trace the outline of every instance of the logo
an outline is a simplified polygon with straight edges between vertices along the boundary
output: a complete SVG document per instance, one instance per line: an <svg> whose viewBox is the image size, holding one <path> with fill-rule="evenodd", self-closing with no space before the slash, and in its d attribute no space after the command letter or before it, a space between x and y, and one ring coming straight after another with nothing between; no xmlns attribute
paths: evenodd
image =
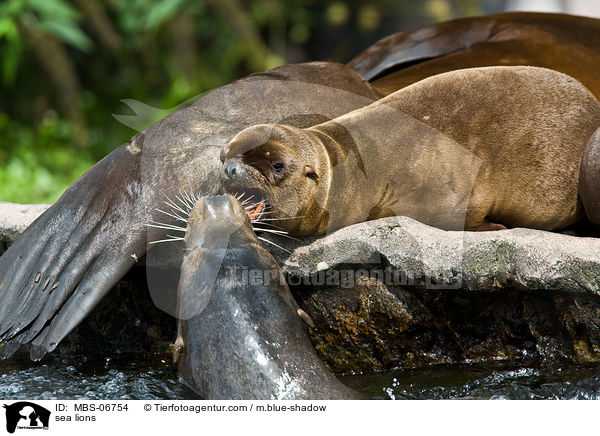
<svg viewBox="0 0 600 436"><path fill-rule="evenodd" d="M11 404L12 405L4 405L6 417L6 428L9 433L14 433L16 429L48 429L50 415L50 411L34 403L24 401Z"/></svg>

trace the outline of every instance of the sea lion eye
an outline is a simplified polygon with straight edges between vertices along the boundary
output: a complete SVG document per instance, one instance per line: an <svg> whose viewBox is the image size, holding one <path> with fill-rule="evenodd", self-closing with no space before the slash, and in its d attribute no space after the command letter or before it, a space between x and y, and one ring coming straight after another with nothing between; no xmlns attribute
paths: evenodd
<svg viewBox="0 0 600 436"><path fill-rule="evenodd" d="M278 173L282 172L284 168L284 164L279 162L272 162L273 169Z"/></svg>

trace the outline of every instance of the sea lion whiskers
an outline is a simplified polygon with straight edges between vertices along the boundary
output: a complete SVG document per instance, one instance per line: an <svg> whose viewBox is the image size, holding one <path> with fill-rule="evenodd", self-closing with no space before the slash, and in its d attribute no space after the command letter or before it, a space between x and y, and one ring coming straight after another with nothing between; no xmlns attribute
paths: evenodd
<svg viewBox="0 0 600 436"><path fill-rule="evenodd" d="M257 232L263 231L261 232L271 233L275 235L284 237L295 241L300 242L300 240L289 235L288 231L276 225L271 223L263 222L263 219L251 221L251 223L254 231ZM268 226L274 228L264 228L258 226Z"/></svg>
<svg viewBox="0 0 600 436"><path fill-rule="evenodd" d="M169 230L183 231L184 233L186 230L186 228L178 226L162 223L154 222L150 222L152 223L147 223L146 226L151 227Z"/></svg>
<svg viewBox="0 0 600 436"><path fill-rule="evenodd" d="M193 193L193 189L190 188L190 192L189 193L185 191L181 190L179 194L175 194L175 198L177 202L170 198L166 193L162 192L163 195L166 199L165 203L171 208L174 213L179 212L188 217L193 206L198 200L202 196L199 192L197 195Z"/></svg>
<svg viewBox="0 0 600 436"><path fill-rule="evenodd" d="M286 249L275 243L265 238L258 236L257 237L258 239L272 245L277 247L282 250L290 254L291 254L291 251Z"/></svg>
<svg viewBox="0 0 600 436"><path fill-rule="evenodd" d="M191 199L187 199L184 195L185 194L179 194L181 195L176 195L176 197L189 211L193 207L193 203L191 203Z"/></svg>
<svg viewBox="0 0 600 436"><path fill-rule="evenodd" d="M273 229L255 228L253 229L265 232L273 233L283 235L287 235L287 232L285 231Z"/></svg>
<svg viewBox="0 0 600 436"><path fill-rule="evenodd" d="M194 204L198 200L193 200L196 196L191 189L189 193L185 192L175 196L175 198L182 204L179 204L171 199L163 191L163 195L166 197L165 204L171 209L171 213L158 208L154 209L157 211L187 224L189 216ZM153 221L145 225L148 227L185 232L186 228L172 224ZM167 239L152 241L148 244L154 244L166 242L183 241L185 238L169 235L167 235ZM198 199L202 196L198 195Z"/></svg>
<svg viewBox="0 0 600 436"><path fill-rule="evenodd" d="M185 228L169 224L155 222L151 222L146 224L147 227L151 227L156 228L170 230L180 231L185 233L186 229ZM167 239L163 239L149 242L149 244L155 244L164 242L181 241L185 238L171 235L167 235Z"/></svg>
<svg viewBox="0 0 600 436"><path fill-rule="evenodd" d="M191 204L192 206L198 201L201 196L200 194L195 194L193 189L191 187L190 190L185 192L183 195L188 200L188 204Z"/></svg>
<svg viewBox="0 0 600 436"><path fill-rule="evenodd" d="M165 194L163 194L167 199L165 202L169 207L182 213L187 216L189 216L189 211L186 211L183 209L173 201Z"/></svg>
<svg viewBox="0 0 600 436"><path fill-rule="evenodd" d="M290 239L297 242L301 242L300 240L291 236L286 233L283 233L275 231L268 229L262 229L258 228L257 230L256 228L253 230L261 232L273 233L276 236L280 236L285 238Z"/></svg>
<svg viewBox="0 0 600 436"><path fill-rule="evenodd" d="M272 223L263 222L262 220L256 220L254 224L259 225L263 225L271 227L281 231L285 231L287 234L287 231L283 228Z"/></svg>
<svg viewBox="0 0 600 436"><path fill-rule="evenodd" d="M244 196L248 193L244 192L240 192L242 193L235 194L234 197L243 205L247 203L251 200L252 197L251 197L244 199Z"/></svg>
<svg viewBox="0 0 600 436"><path fill-rule="evenodd" d="M179 241L183 241L185 239L181 237L175 237L170 235L166 235L169 237L166 239L154 241L152 241L148 244L155 244L167 242Z"/></svg>
<svg viewBox="0 0 600 436"><path fill-rule="evenodd" d="M274 229L264 228L260 227L256 227L257 224L260 225L269 225L265 223L252 223L251 223L255 232L262 232L271 233L275 235L284 237L295 241L300 242L300 240L289 235L287 231L286 230Z"/></svg>
<svg viewBox="0 0 600 436"><path fill-rule="evenodd" d="M187 223L191 211L194 205L203 195L200 193L195 194L192 188L189 192L182 192L174 197L182 204L178 204L163 193L163 195L168 199L164 202L171 208L171 212L176 215L172 215L159 209L155 209L158 211L164 213L177 219L183 221ZM178 213L179 211L183 216Z"/></svg>
<svg viewBox="0 0 600 436"><path fill-rule="evenodd" d="M177 220L187 223L188 221L188 220L178 215L179 214L171 213L167 212L157 208L155 210L166 215L176 219Z"/></svg>
<svg viewBox="0 0 600 436"><path fill-rule="evenodd" d="M257 201L252 201L255 195L244 198L248 194L244 191L234 196L241 204L248 215L253 228L256 231L274 234L298 241L296 238L289 236L287 231L279 228L275 229L261 228L260 225L269 225L272 227L278 227L272 224L261 222L264 213L270 213L265 210L268 206L264 206L262 211L254 217L251 212L261 205L265 203L264 199ZM177 202L167 197L166 203L171 209L172 213L157 208L156 210L170 217L187 224L189 221L189 216L194 205L201 197L201 195L197 195L191 190L175 196ZM159 229L179 231L186 233L186 228L172 224L153 221L146 224L146 226ZM183 237L168 235L166 239L162 239L150 242L150 244L155 244L167 242L184 241ZM265 241L276 246L281 249L286 250L278 245L266 240ZM264 218L268 221L274 219ZM258 238L263 240L265 238Z"/></svg>
<svg viewBox="0 0 600 436"><path fill-rule="evenodd" d="M264 215L273 212L267 210L269 206L264 198L258 201L253 201L256 195L245 192L241 192L234 195L249 216L252 227L257 232L263 232L287 238L298 242L299 240L288 235L287 231L271 223L267 223L262 221L276 221L276 218L263 218ZM157 208L156 210L170 217L187 224L189 221L189 216L193 207L200 199L202 195L196 195L191 189L174 196L177 202L165 196L168 200L164 202L171 208L172 213ZM145 225L153 228L186 232L186 228L172 224L153 221ZM149 242L153 244L168 242L183 241L184 237L179 237L168 235L166 239ZM279 245L260 237L258 238L285 251L289 251ZM256 215L251 213L263 204L262 210ZM297 217L290 217L285 219L297 219ZM265 228L260 226L269 226L274 228ZM271 185L270 181L266 180L267 184Z"/></svg>
<svg viewBox="0 0 600 436"><path fill-rule="evenodd" d="M262 221L278 221L285 220L300 219L306 217L303 215L299 216L292 217L274 218L264 218L260 220ZM264 214L270 213L274 213L272 212L264 212Z"/></svg>

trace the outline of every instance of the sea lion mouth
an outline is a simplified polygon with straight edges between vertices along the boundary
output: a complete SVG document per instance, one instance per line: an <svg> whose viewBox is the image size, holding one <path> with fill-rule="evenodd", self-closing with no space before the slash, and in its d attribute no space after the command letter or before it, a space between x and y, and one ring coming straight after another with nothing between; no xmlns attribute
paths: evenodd
<svg viewBox="0 0 600 436"><path fill-rule="evenodd" d="M245 206L246 212L251 221L255 221L260 219L263 214L266 208L266 199L261 199L255 206L254 204L247 206Z"/></svg>
<svg viewBox="0 0 600 436"><path fill-rule="evenodd" d="M264 190L260 188L248 188L236 187L227 189L227 191L235 197L243 206L248 216L252 222L259 220L263 215L269 205L267 196Z"/></svg>

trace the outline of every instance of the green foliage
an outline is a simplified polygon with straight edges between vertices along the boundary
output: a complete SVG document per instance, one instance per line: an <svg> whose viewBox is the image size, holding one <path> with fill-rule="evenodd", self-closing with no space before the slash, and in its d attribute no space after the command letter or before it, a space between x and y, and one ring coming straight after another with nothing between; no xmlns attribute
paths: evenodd
<svg viewBox="0 0 600 436"><path fill-rule="evenodd" d="M145 21L145 29L155 29L165 22L173 17L181 8L186 3L190 3L185 0L158 0L149 5L148 13L147 13Z"/></svg>
<svg viewBox="0 0 600 436"><path fill-rule="evenodd" d="M328 58L344 62L380 37L431 21L432 16L439 18L478 11L480 0L427 0L423 2L406 0L101 0L0 0L0 176L0 200L20 202L54 202L65 188L95 162L135 134L136 130L169 113L183 102L259 69L264 69L284 63ZM132 108L146 115L133 120Z"/></svg>
<svg viewBox="0 0 600 436"><path fill-rule="evenodd" d="M80 29L81 14L74 9L66 0L5 0L0 9L0 41L4 35L8 44L17 44L21 42L17 36L19 32L19 27L24 21L35 22L36 26L53 34L66 43L82 50L89 50L92 45L90 38ZM4 33L1 29L6 29L9 33Z"/></svg>
<svg viewBox="0 0 600 436"><path fill-rule="evenodd" d="M2 78L5 84L12 84L14 81L19 61L23 48L23 43L19 35L17 27L13 21L7 17L0 17L0 48L2 48Z"/></svg>
<svg viewBox="0 0 600 436"><path fill-rule="evenodd" d="M36 130L9 119L4 113L0 113L0 135L9 147L0 149L0 200L22 203L54 202L58 197L69 185L92 165L94 161L87 153L75 154L69 145L72 139L73 129L70 124L55 117L50 116L43 120Z"/></svg>

